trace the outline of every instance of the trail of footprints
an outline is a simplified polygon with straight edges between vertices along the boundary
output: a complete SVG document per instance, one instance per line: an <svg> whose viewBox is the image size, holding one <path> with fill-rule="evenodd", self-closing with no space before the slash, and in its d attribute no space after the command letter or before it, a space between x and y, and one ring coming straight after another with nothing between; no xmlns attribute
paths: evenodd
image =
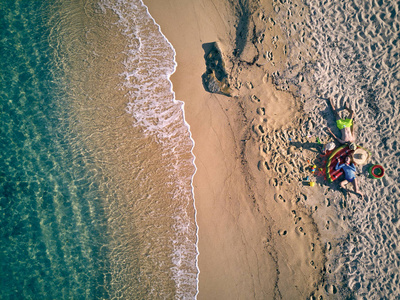
<svg viewBox="0 0 400 300"><path fill-rule="evenodd" d="M281 60L280 53L287 57L288 53L288 47L287 43L283 37L287 35L294 40L299 40L304 43L305 39L310 35L310 30L306 25L303 19L305 12L305 5L299 5L285 4L282 2L274 1L273 6L275 11L271 14L266 13L262 8L255 11L252 18L252 22L254 27L252 40L254 46L257 50L258 55L257 62L261 65L268 63L273 67L277 63L283 62L274 60ZM305 48L304 53L299 53L296 62L302 60L305 54L308 58L307 48ZM274 18L279 18L278 23Z"/></svg>
<svg viewBox="0 0 400 300"><path fill-rule="evenodd" d="M298 5L290 1L273 1L273 6L277 16L267 15L263 10L256 10L251 21L254 26L252 41L258 55L256 62L261 65L273 66L278 62L280 50L293 63L285 74L275 76L273 82L283 90L287 90L289 84L302 84L307 88L307 77L302 71L304 64L313 54L309 52L322 41L315 38L315 30L308 27L298 16L307 15L303 5ZM375 200L385 199L383 203L376 208L369 202L362 202L358 204L358 209L351 214L356 216L351 223L355 226L362 228L363 233L368 237L367 241L374 241L383 235L374 236L374 232L378 230L387 236L387 242L398 241L398 231L392 230L400 225L399 221L393 222L389 216L398 208L397 201L399 193L398 184L400 180L396 176L399 172L398 164L399 150L397 136L390 136L394 132L398 132L398 105L394 110L386 119L371 114L371 110L366 109L370 105L375 104L365 99L358 99L357 105L361 108L355 114L367 124L375 124L379 125L380 132L364 134L360 129L360 137L369 147L386 148L386 151L373 153L377 161L386 161L387 165L394 166L382 181L382 186L367 195ZM306 163L306 159L300 151L293 149L290 145L290 140L302 143L305 141L304 134L301 130L290 129L285 131L269 129L266 120L266 108L262 106L259 96L252 95L249 100L258 106L256 110L257 116L253 121L252 128L255 136L259 141L259 152L261 158L258 163L258 169L268 174L272 186L279 187L282 181L301 181ZM359 270L364 270L363 261L374 264L375 257L383 260L378 263L386 268L391 268L384 261L388 256L398 252L394 246L383 247L383 243L372 243L379 250L377 254L371 251L377 251L365 246L366 242L357 244L358 251L363 255L362 259L357 258ZM354 279L354 291L362 290L362 295L370 296L371 291L381 288L385 291L392 290L397 296L399 291L389 289L398 284L399 280L396 275L387 286L379 285L380 280L376 280L370 289L368 280L361 278ZM340 205L339 209L348 210L350 204L344 200L339 203L335 203L333 198L325 198L325 207ZM388 210L375 229L371 224L370 218L382 213L382 207ZM286 32L296 44L287 44L284 39L279 26L283 21ZM336 78L332 72L325 72L324 65L317 65L314 70L331 78ZM301 224L304 220L293 218L293 222L297 222L296 233L300 234L307 233ZM339 290L333 285L328 284L323 287L327 294L336 294ZM347 257L353 258L354 254L346 247L354 241L349 241L341 246ZM278 230L279 237L285 238L291 233L286 227ZM315 110L311 117L321 125L320 110ZM328 220L324 224L322 230L332 230L334 223ZM316 8L316 20L326 18L326 14ZM288 206L288 200L278 195L274 200ZM360 36L359 43L365 42L360 33L359 26L353 26L356 35ZM361 186L378 185L378 182L367 182L361 178L360 182ZM361 51L367 51L371 46L370 39L366 39L366 45ZM379 30L385 30L385 20L381 19ZM320 101L315 99L309 107L318 107ZM332 245L328 241L325 245L326 252L331 251ZM309 299L323 299L322 295L312 295ZM379 68L372 64L370 69L378 72ZM346 267L350 268L351 260L344 262ZM389 261L398 263L399 259L395 257ZM250 83L244 83L250 89L254 86ZM331 273L331 266L327 264L327 272ZM400 72L396 71L395 78L399 79ZM347 76L346 79L358 78L358 76ZM386 98L394 93L383 93ZM310 250L314 251L315 245L311 243ZM380 99L382 107L385 103L385 99ZM303 90L299 88L296 93L302 94ZM336 54L326 56L331 60ZM236 87L240 89L242 83L238 82ZM387 137L380 143L382 135ZM398 20L394 19L395 23L398 29ZM342 215L343 221L349 217ZM379 107L374 107L373 111L377 111ZM326 12L337 12L333 9ZM358 3L354 3L354 7L358 7ZM316 129L309 128L313 133ZM341 90L347 90L341 85ZM314 212L319 207L314 206ZM389 38L396 38L395 34ZM347 87L349 81L345 80ZM297 51L292 51L295 46ZM324 82L326 77L321 77ZM390 90L389 84L386 90ZM378 123L381 119L383 124ZM338 27L343 23L339 22ZM389 26L394 28L393 24Z"/></svg>
<svg viewBox="0 0 400 300"><path fill-rule="evenodd" d="M258 167L261 170L269 171L273 170L276 174L279 180L286 180L290 183L294 180L301 181L304 169L303 165L306 163L306 159L300 156L299 153L293 145L290 145L290 141L302 135L294 129L290 129L286 131L272 130L267 128L265 122L255 121L252 127L253 131L259 139L260 145L259 153L263 159L259 162ZM265 115L265 108L261 107L256 110L259 115Z"/></svg>
<svg viewBox="0 0 400 300"><path fill-rule="evenodd" d="M308 128L309 124L302 124L301 120L291 128L283 130L279 130L268 128L265 117L266 113L266 107L260 106L255 110L258 116L253 121L252 128L254 136L258 140L260 157L262 158L258 163L258 169L266 173L267 176L271 176L270 183L273 186L279 188L283 182L302 182L305 174L304 172L307 165L307 158L311 159L300 148L296 148L292 142L301 144L308 142L305 136L304 131L300 128ZM300 192L294 199L288 200L284 198L281 194L277 193L274 198L276 202L286 205L292 216L292 223L285 228L280 228L277 233L282 239L293 233L299 236L307 236L307 221L303 219L302 214L310 214L318 209L318 206L306 207L307 196ZM335 285L328 284L324 284L312 294L310 299L325 299L321 292L325 292L329 295L335 295L339 291ZM310 267L317 271L319 267L310 255L308 259ZM326 252L330 252L332 248L331 242L327 242L323 247ZM314 252L317 242L312 239L310 245L310 252ZM261 104L260 99L255 95L251 97L251 101L256 104ZM326 196L324 203L326 207L331 207L331 200ZM328 219L324 225L325 230L329 230L331 225ZM331 267L328 263L326 267L326 272L331 273ZM289 209L294 206L297 209ZM316 293L320 294L317 296L313 295Z"/></svg>
<svg viewBox="0 0 400 300"><path fill-rule="evenodd" d="M301 129L273 130L268 128L262 117L265 116L265 107L259 107L256 111L261 118L254 121L253 127L253 131L259 142L260 148L259 154L262 158L258 163L258 169L265 172L271 176L270 183L273 187L278 187L285 181L289 182L293 181L302 182L304 175L304 168L307 164L307 157L298 149L291 145L291 141L297 141L301 143L307 142L304 133ZM294 233L299 236L306 236L305 224L301 214L304 209L310 213L317 210L318 206L306 208L307 195L300 193L292 200L288 202L281 194L277 193L274 198L276 202L288 205L289 208L295 205L299 208L300 213L295 210L291 210L293 224L278 230L278 234L282 239L291 234L290 228L294 225ZM330 295L337 295L338 289L335 285L329 284L323 284L314 292L319 294L318 296L312 295L310 299L324 299L324 296L320 294L321 292ZM329 241L324 245L326 254L332 250L332 245ZM331 220L325 220L324 227L325 230L330 230L331 224ZM318 268L314 260L310 259L309 264L312 269L317 270ZM332 199L325 197L324 205L330 208ZM332 265L326 264L326 272L332 273ZM316 245L313 241L310 245L310 251L314 252ZM342 208L347 206L345 199L338 204ZM343 220L347 217L343 216Z"/></svg>
<svg viewBox="0 0 400 300"><path fill-rule="evenodd" d="M278 230L278 235L283 238L289 234L295 234L300 237L308 235L306 228L310 225L308 220L304 220L304 216L308 213L303 212L306 199L307 201L307 196L301 193L289 204L287 200L279 193L275 195L275 201L287 204L289 208L292 207L296 207L296 209L290 209L292 224L287 224L286 228L282 228ZM309 264L312 269L317 270L319 266L315 262L312 258L314 256L310 255L309 258ZM314 253L316 246L317 240L311 239L309 251ZM331 243L327 243L325 247L328 252L331 248ZM272 182L276 182L276 179L272 179L271 178ZM336 290L336 287L333 287L331 291Z"/></svg>
<svg viewBox="0 0 400 300"><path fill-rule="evenodd" d="M267 112L259 96L255 93L249 98L251 104L256 106L256 115L252 121L251 128L254 136L258 143L260 158L258 162L258 170L265 172L270 179L270 184L279 189L283 182L296 183L300 186L305 176L304 170L307 165L307 157L301 148L296 148L295 143L306 143L304 120L294 120L292 128L281 130L270 128L267 124ZM282 61L282 55L287 56L289 47L286 43L273 17L266 15L264 11L258 10L253 16L252 20L254 27L252 43L257 50L256 63L262 65L267 64L274 67ZM317 210L317 206L307 208L305 204L308 197L298 191L298 196L293 199L285 199L279 192L275 196L275 201L285 206L291 216L292 224L287 224L286 228L279 228L277 234L283 239L292 234L310 240L310 256L308 256L310 268L316 270L321 269L313 259L313 254L320 245L311 235L307 235L309 226L313 226L307 216ZM300 35L303 39L308 34L302 24L293 21L288 32ZM280 74L276 71L272 76L273 82L282 90L289 90L289 83L282 81ZM233 84L239 91L243 86L252 91L254 85L250 82L236 80ZM297 14L302 15L304 8L299 7L287 11L287 20ZM337 290L335 286L325 285L325 291L329 294L336 294ZM300 63L308 54L300 52L295 62ZM323 295L317 295L313 293L310 299L323 299ZM268 82L270 75L266 74L263 79L264 83ZM325 251L330 251L332 245L326 244ZM328 220L325 225L325 229L329 231L330 225ZM330 207L330 200L326 200L325 206ZM304 81L303 77L299 76L298 81ZM240 65L236 72L241 73ZM279 6L275 6L275 11L279 10Z"/></svg>

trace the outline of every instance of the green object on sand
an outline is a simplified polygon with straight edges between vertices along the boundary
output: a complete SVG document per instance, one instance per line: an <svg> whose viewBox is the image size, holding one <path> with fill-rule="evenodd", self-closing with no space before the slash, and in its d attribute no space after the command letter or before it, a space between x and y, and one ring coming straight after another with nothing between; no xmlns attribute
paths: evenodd
<svg viewBox="0 0 400 300"><path fill-rule="evenodd" d="M344 128L351 127L353 124L353 120L351 119L347 119L347 118L345 119L340 119L336 121L337 126L340 130Z"/></svg>
<svg viewBox="0 0 400 300"><path fill-rule="evenodd" d="M322 144L321 139L320 141L319 137L316 138L318 144Z"/></svg>
<svg viewBox="0 0 400 300"><path fill-rule="evenodd" d="M380 165L374 165L369 168L369 172L372 178L377 179L379 179L383 177L384 175L384 168Z"/></svg>

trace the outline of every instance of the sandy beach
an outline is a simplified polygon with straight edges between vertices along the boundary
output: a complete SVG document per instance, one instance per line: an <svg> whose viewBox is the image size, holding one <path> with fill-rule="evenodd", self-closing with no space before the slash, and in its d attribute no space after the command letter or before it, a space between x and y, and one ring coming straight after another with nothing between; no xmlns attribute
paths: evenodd
<svg viewBox="0 0 400 300"><path fill-rule="evenodd" d="M303 144L307 140L301 132L304 116L300 101L292 96L291 91L279 91L273 83L275 72L281 71L287 60L285 36L275 24L274 8L271 1L246 5L233 4L228 1L189 1L171 0L167 1L147 0L145 4L176 51L177 70L171 77L176 98L185 102L185 115L195 142L194 152L196 159L197 172L194 178L194 189L199 231L199 299L304 299L322 292L325 257L325 249L310 209L304 202L320 196L321 190L316 187L311 190L301 185L301 172L315 152L298 149L288 143L292 138ZM212 64L209 60L221 55L229 86L229 95L219 92L209 93L201 78L210 65L222 66L220 62ZM208 71L217 75L217 70Z"/></svg>
<svg viewBox="0 0 400 300"><path fill-rule="evenodd" d="M400 7L397 1L324 0L81 0L73 1L53 0L49 1L3 1L0 16L2 27L0 46L2 53L0 91L1 123L0 238L0 299L242 299L400 299L400 101Z"/></svg>

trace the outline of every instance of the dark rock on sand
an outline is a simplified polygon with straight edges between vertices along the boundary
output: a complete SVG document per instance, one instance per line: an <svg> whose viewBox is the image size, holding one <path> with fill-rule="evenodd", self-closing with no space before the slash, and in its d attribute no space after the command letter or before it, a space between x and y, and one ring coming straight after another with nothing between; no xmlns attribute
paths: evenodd
<svg viewBox="0 0 400 300"><path fill-rule="evenodd" d="M205 52L206 72L202 75L203 85L206 91L212 93L216 93L231 96L231 91L228 80L228 76L225 70L225 65L223 60L222 55L217 43L213 42L214 43L209 43L203 44L203 48Z"/></svg>

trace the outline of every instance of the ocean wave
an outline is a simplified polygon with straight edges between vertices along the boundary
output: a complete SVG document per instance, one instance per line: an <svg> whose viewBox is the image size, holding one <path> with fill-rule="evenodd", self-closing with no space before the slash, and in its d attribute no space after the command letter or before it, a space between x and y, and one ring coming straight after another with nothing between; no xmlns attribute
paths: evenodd
<svg viewBox="0 0 400 300"><path fill-rule="evenodd" d="M124 72L120 74L122 81L121 87L129 94L126 112L133 117L133 126L142 130L143 134L161 144L163 148L164 163L162 167L168 171L166 184L173 186L171 193L165 201L172 201L171 208L171 217L174 221L173 232L170 242L173 249L171 259L173 264L172 271L172 276L176 286L176 298L195 298L198 292L198 278L199 270L197 264L198 255L196 214L192 181L195 171L194 156L192 150L195 143L191 137L190 128L184 117L184 102L176 100L170 79L176 68L175 51L149 13L147 7L140 1L119 1L113 2L103 1L102 5L118 15L118 24L123 32L128 38L129 43L125 51Z"/></svg>

